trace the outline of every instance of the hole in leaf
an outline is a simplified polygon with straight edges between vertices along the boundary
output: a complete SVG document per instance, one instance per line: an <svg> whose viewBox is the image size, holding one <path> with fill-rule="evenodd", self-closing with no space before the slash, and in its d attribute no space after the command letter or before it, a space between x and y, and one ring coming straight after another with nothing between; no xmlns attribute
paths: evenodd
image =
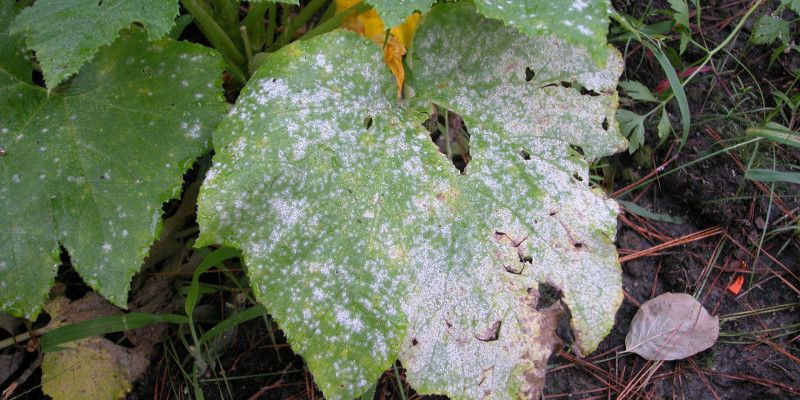
<svg viewBox="0 0 800 400"><path fill-rule="evenodd" d="M484 330L475 334L476 339L487 342L492 341L496 341L499 337L499 333L502 323L503 322L498 320Z"/></svg>
<svg viewBox="0 0 800 400"><path fill-rule="evenodd" d="M518 154L522 159L527 161L531 159L531 158L530 154L526 151L525 150L521 150Z"/></svg>
<svg viewBox="0 0 800 400"><path fill-rule="evenodd" d="M589 90L581 86L579 89L579 92L583 95L587 95L593 97L599 96L599 93L596 92L592 90Z"/></svg>
<svg viewBox="0 0 800 400"><path fill-rule="evenodd" d="M368 130L372 127L373 123L373 119L372 116L366 116L363 121L365 129Z"/></svg>
<svg viewBox="0 0 800 400"><path fill-rule="evenodd" d="M45 86L43 75L41 71L34 68L31 75L32 82L37 86L44 88Z"/></svg>
<svg viewBox="0 0 800 400"><path fill-rule="evenodd" d="M546 283L540 283L537 290L538 294L538 298L537 303L535 307L536 310L541 310L547 308L551 306L562 299L563 295L560 289L550 284L545 282Z"/></svg>
<svg viewBox="0 0 800 400"><path fill-rule="evenodd" d="M578 154L579 156L583 157L586 155L580 146L573 145L570 145L570 148Z"/></svg>
<svg viewBox="0 0 800 400"><path fill-rule="evenodd" d="M578 181L583 181L583 178L576 172L575 171L572 175L573 178Z"/></svg>
<svg viewBox="0 0 800 400"><path fill-rule="evenodd" d="M412 346L416 346L419 342L416 338L413 338L411 342L412 344Z"/></svg>
<svg viewBox="0 0 800 400"><path fill-rule="evenodd" d="M574 245L575 248L578 249L582 248L583 247L583 243L581 242L575 242Z"/></svg>
<svg viewBox="0 0 800 400"><path fill-rule="evenodd" d="M525 80L526 82L530 82L535 77L535 73L530 67L526 67L525 74Z"/></svg>
<svg viewBox="0 0 800 400"><path fill-rule="evenodd" d="M602 128L607 131L609 127L608 119L606 118L605 117L602 123Z"/></svg>
<svg viewBox="0 0 800 400"><path fill-rule="evenodd" d="M470 147L469 143L470 137L464 122L460 115L443 108L437 107L436 111L422 124L428 131L433 142L442 154L445 154L462 175L465 174L466 168L471 159L469 151Z"/></svg>

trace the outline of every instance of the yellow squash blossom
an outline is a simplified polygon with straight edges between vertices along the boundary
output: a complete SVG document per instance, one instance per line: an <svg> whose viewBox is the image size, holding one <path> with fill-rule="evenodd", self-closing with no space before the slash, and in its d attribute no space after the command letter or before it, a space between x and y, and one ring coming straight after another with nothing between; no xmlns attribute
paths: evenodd
<svg viewBox="0 0 800 400"><path fill-rule="evenodd" d="M402 63L402 58L406 53L406 47L410 45L412 38L420 17L420 13L415 13L408 17L404 23L391 29L387 40L385 25L375 10L373 9L359 15L347 15L343 22L343 28L353 31L374 41L383 48L384 60L396 78L398 86L398 98L401 97L405 75ZM342 12L362 0L335 0L337 13Z"/></svg>

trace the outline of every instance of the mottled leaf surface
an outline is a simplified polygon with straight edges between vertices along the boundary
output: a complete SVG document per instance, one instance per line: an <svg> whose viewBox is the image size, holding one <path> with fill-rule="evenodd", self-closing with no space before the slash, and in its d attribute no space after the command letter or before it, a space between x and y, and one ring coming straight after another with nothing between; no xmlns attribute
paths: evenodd
<svg viewBox="0 0 800 400"><path fill-rule="evenodd" d="M405 21L407 17L414 13L415 11L419 11L424 14L430 9L435 0L367 0L366 2L375 8L379 16L384 22L387 28L391 28L401 24Z"/></svg>
<svg viewBox="0 0 800 400"><path fill-rule="evenodd" d="M567 41L572 44L586 47L596 62L604 62L607 56L606 37L608 30L608 8L611 7L609 0L556 0L552 1L540 0L475 0L476 5L482 14L491 18L503 19L507 24L515 27L531 36L552 34Z"/></svg>
<svg viewBox="0 0 800 400"><path fill-rule="evenodd" d="M0 123L0 145L6 154L0 155L0 236L0 308L17 315L35 317L52 282L59 261L60 245L68 250L73 265L87 283L117 305L125 307L130 278L138 269L159 228L162 202L179 194L183 174L197 156L209 148L211 132L226 111L220 99L222 60L207 48L183 42L165 41L149 42L146 34L137 32L119 39L79 73L68 88L49 94L31 81L31 63L19 37L0 36L0 100L5 114Z"/></svg>
<svg viewBox="0 0 800 400"><path fill-rule="evenodd" d="M534 398L543 385L544 365L555 346L554 327L558 322L557 310L537 311L539 282L545 282L560 289L571 312L576 342L574 349L585 354L592 351L612 327L616 310L622 301L620 274L613 240L616 230L617 204L588 187L587 161L569 146L578 145L588 157L597 157L625 149L625 142L618 133L614 119L617 97L614 88L623 67L618 53L611 51L606 70L598 70L587 52L550 37L532 38L477 15L470 6L435 7L415 38L415 87L419 96L461 114L469 130L472 161L457 181L448 207L434 213L437 226L451 227L427 232L431 245L418 248L410 260L431 260L413 268L417 275L404 309L410 322L401 358L412 386L423 392L443 392L454 398ZM499 324L494 341L485 338Z"/></svg>
<svg viewBox="0 0 800 400"><path fill-rule="evenodd" d="M215 133L215 164L206 178L199 200L198 219L202 227L201 243L226 243L243 249L254 292L280 323L298 353L302 354L327 398L344 398L362 394L395 358L405 331L405 318L399 306L405 291L400 275L404 273L405 236L415 227L406 224L407 204L418 192L429 192L424 183L425 166L439 159L429 143L419 117L411 118L395 103L396 89L375 43L351 33L338 31L327 36L291 45L270 57L249 82L232 111Z"/></svg>
<svg viewBox="0 0 800 400"><path fill-rule="evenodd" d="M552 34L575 45L584 46L592 56L595 62L602 64L608 56L606 45L606 35L608 31L608 9L610 5L609 0L558 0L554 1L536 0L474 0L479 12L485 16L502 20L530 36L548 35ZM434 0L366 0L368 4L372 5L388 27L394 27L404 22L407 17L417 10L425 14L432 6ZM458 34L453 30L452 39L459 39Z"/></svg>
<svg viewBox="0 0 800 400"><path fill-rule="evenodd" d="M539 283L546 282L561 290L573 316L577 351L591 352L610 329L621 298L620 273L614 243L617 204L589 188L587 159L613 153L625 147L613 115L618 101L614 88L622 68L618 53L609 51L608 69L599 70L587 51L551 37L532 38L499 22L482 18L471 5L434 7L415 39L414 88L418 96L409 104L397 101L393 81L377 46L349 32L337 32L292 45L273 55L249 82L237 104L215 134L217 154L199 199L200 244L217 243L242 247L255 293L279 322L294 346L305 358L327 398L358 397L398 355L408 371L409 382L420 391L467 399L532 397L542 387L547 357L560 345L555 332L562 305L538 310ZM471 135L472 160L463 176L437 150L422 125L435 102L462 115ZM533 68L536 76L527 80L526 68Z"/></svg>
<svg viewBox="0 0 800 400"><path fill-rule="evenodd" d="M53 89L63 81L76 73L84 63L93 59L98 49L113 42L119 35L120 29L129 27L133 21L141 23L148 32L150 39L159 39L168 33L179 10L177 0L38 0L33 6L23 10L10 27L12 33L25 32L27 47L35 51L48 88Z"/></svg>

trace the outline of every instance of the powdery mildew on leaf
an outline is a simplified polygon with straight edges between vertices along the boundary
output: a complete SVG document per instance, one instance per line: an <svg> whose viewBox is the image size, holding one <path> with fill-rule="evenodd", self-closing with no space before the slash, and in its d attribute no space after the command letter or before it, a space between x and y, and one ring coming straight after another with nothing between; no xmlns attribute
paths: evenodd
<svg viewBox="0 0 800 400"><path fill-rule="evenodd" d="M159 39L168 33L179 10L177 0L38 0L34 5L23 10L11 26L11 33L25 32L27 46L36 52L48 88L52 89L78 71L84 63L93 59L97 50L102 46L108 45L118 37L120 29L129 27L132 22L140 22L148 32L150 39Z"/></svg>
<svg viewBox="0 0 800 400"><path fill-rule="evenodd" d="M509 25L517 28L530 36L553 34L562 39L566 39L572 44L586 47L596 62L603 63L608 55L605 46L608 29L608 10L611 6L610 0L557 0L553 1L539 0L474 0L480 13L491 18L502 19Z"/></svg>
<svg viewBox="0 0 800 400"><path fill-rule="evenodd" d="M443 393L458 399L536 397L541 389L546 361L555 347L553 332L557 319L555 311L537 312L538 282L547 282L560 289L571 312L578 354L592 351L612 327L616 311L622 299L620 273L613 239L616 231L617 204L588 187L587 163L568 144L580 145L587 156L596 157L624 149L625 142L618 134L613 116L617 101L614 89L622 68L619 54L613 51L606 70L598 70L588 54L564 42L547 37L531 38L478 16L470 6L434 8L415 38L415 88L420 98L433 101L461 114L470 132L472 160L449 198L448 206L434 212L436 226L451 226L440 234L432 233L431 246L418 248L410 260L438 260L412 269L419 275L409 285L410 295L404 309L409 318L409 329L400 358L407 370L410 384L422 392ZM580 85L594 93L582 94L574 87L563 87L561 82ZM486 331L499 326L493 340L487 340Z"/></svg>
<svg viewBox="0 0 800 400"><path fill-rule="evenodd" d="M52 282L59 259L60 245L64 246L70 254L73 265L86 282L118 306L125 306L131 276L137 271L160 227L162 202L179 194L183 174L200 154L209 148L211 132L223 115L225 107L220 100L222 60L209 49L187 43L170 41L148 42L147 35L140 32L124 36L78 73L68 89L48 97L46 91L30 82L31 63L19 37L0 36L0 76L5 86L0 93L0 103L12 105L0 122L0 145L6 153L0 156L0 210L0 256L0 309L34 319Z"/></svg>
<svg viewBox="0 0 800 400"><path fill-rule="evenodd" d="M430 9L435 0L366 0L367 3L375 8L379 16L384 22L387 28L392 28L403 23L407 17L417 11L424 14Z"/></svg>
<svg viewBox="0 0 800 400"><path fill-rule="evenodd" d="M327 398L345 398L360 395L397 356L406 325L399 303L406 290L401 276L405 273L408 236L421 222L410 217L407 205L420 193L430 193L425 176L439 158L421 126L423 114L410 119L395 103L396 89L377 45L352 33L339 31L326 36L294 44L270 57L251 79L234 108L215 134L216 154L199 199L198 219L202 228L201 243L226 243L242 248L255 293L281 325L296 351L302 355Z"/></svg>
<svg viewBox="0 0 800 400"><path fill-rule="evenodd" d="M532 39L496 21L485 20L468 5L435 7L418 33L414 72L417 97L410 106L396 100L390 72L381 62L380 48L351 33L337 32L288 46L270 57L249 82L232 112L215 133L216 159L199 199L200 244L219 243L242 247L255 293L280 323L295 348L303 355L328 399L359 396L399 354L414 388L464 399L534 397L542 388L547 358L561 344L554 333L562 305L538 310L538 284L545 281L559 288L572 312L578 351L590 352L610 329L622 297L620 273L614 244L617 204L588 187L588 163L570 144L581 146L585 154L593 158L625 148L613 116L617 100L614 89L622 67L618 53L611 53L607 69L600 70L585 51L549 37ZM463 176L440 154L421 125L433 101L461 114L469 128L473 158ZM536 68L536 76L526 82L526 67Z"/></svg>

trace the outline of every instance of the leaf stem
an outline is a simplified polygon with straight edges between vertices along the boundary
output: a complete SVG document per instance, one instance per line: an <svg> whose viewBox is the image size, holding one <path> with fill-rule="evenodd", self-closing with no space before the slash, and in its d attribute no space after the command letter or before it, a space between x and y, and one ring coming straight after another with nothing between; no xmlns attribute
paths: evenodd
<svg viewBox="0 0 800 400"><path fill-rule="evenodd" d="M305 33L299 40L306 40L327 32L331 31L339 27L346 16L350 13L354 13L355 15L359 15L373 8L365 2L359 2L346 10L333 16L329 19L323 22L313 29Z"/></svg>
<svg viewBox="0 0 800 400"><path fill-rule="evenodd" d="M291 41L291 40L297 32L317 11L327 0L313 0L305 6L291 22L288 27L284 27L283 36L283 42Z"/></svg>
<svg viewBox="0 0 800 400"><path fill-rule="evenodd" d="M397 367L397 362L393 362L393 368L396 380L397 380L398 390L400 391L401 397L404 400L408 400L400 376L400 374Z"/></svg>
<svg viewBox="0 0 800 400"><path fill-rule="evenodd" d="M181 3L193 16L198 25L213 46L222 53L231 66L236 66L239 71L241 71L240 66L245 65L247 61L245 57L236 47L232 40L214 20L210 14L199 4L198 0L180 0Z"/></svg>
<svg viewBox="0 0 800 400"><path fill-rule="evenodd" d="M252 57L253 57L249 39L248 37L248 33L247 26L245 25L241 25L239 29L241 34L244 45L246 58L247 58L248 64Z"/></svg>
<svg viewBox="0 0 800 400"><path fill-rule="evenodd" d="M269 6L269 17L266 35L266 45L268 46L274 43L275 38L276 24L277 26L276 20L277 8L276 3L271 3Z"/></svg>

